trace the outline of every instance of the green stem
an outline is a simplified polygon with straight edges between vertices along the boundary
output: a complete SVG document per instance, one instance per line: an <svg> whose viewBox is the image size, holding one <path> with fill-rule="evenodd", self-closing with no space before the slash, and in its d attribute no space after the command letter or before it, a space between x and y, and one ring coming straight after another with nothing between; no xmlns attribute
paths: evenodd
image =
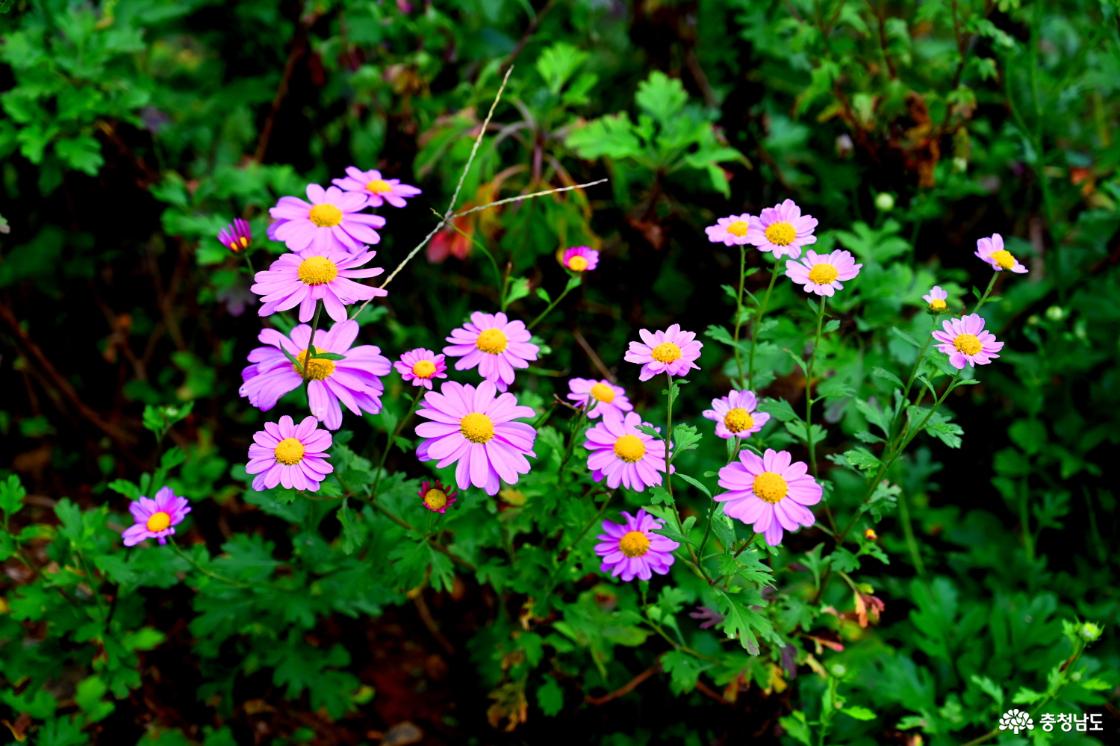
<svg viewBox="0 0 1120 746"><path fill-rule="evenodd" d="M181 549L172 538L168 543L172 550L187 562L199 572L215 581L235 587L246 589L253 588L254 586L231 579L213 572L209 570L200 564L192 557Z"/></svg>
<svg viewBox="0 0 1120 746"><path fill-rule="evenodd" d="M776 261L773 267L769 283L762 302L759 306L752 327L752 336L751 347L748 361L747 382L747 388L752 390L755 354L758 343L758 337L762 320L768 308L772 293L781 265L780 261Z"/></svg>
<svg viewBox="0 0 1120 746"><path fill-rule="evenodd" d="M813 371L822 333L826 307L827 298L823 295L820 299L815 336L812 351L806 369L806 385L805 390L806 412L805 416L806 432L806 442L810 463L810 473L816 476L817 472L816 452L812 428L812 408L813 400L812 393Z"/></svg>
<svg viewBox="0 0 1120 746"><path fill-rule="evenodd" d="M671 479L672 443L672 412L674 401L674 385L672 375L666 372L667 380L667 405L666 430L664 434L665 450L665 485L671 499L673 495ZM676 511L675 501L673 501L674 509ZM678 524L680 524L679 513L678 514Z"/></svg>
<svg viewBox="0 0 1120 746"><path fill-rule="evenodd" d="M375 500L378 494L378 488L384 472L388 456L397 438L417 408L420 401L427 389L418 388L407 412L398 422L393 431L389 434L379 462L378 468L370 494L371 500Z"/></svg>
<svg viewBox="0 0 1120 746"><path fill-rule="evenodd" d="M745 284L745 264L746 250L745 246L740 246L739 280L733 340L734 344L733 348L738 377L738 385L742 386L744 381L744 371L739 342L742 323L743 303Z"/></svg>
<svg viewBox="0 0 1120 746"><path fill-rule="evenodd" d="M998 272L993 271L992 275L986 289L979 299L976 305L972 311L972 313L978 313L980 309L988 299L994 287L999 276Z"/></svg>
<svg viewBox="0 0 1120 746"><path fill-rule="evenodd" d="M323 303L316 300L316 310L313 319L310 334L308 340L308 347L302 362L303 372L303 379L306 384L310 379L312 367L310 363L314 358L316 354L314 343L315 336L317 331L323 307Z"/></svg>
<svg viewBox="0 0 1120 746"><path fill-rule="evenodd" d="M925 576L925 571L924 564L914 534L905 489L899 496L899 509L900 517L904 538L913 564L919 576Z"/></svg>
<svg viewBox="0 0 1120 746"><path fill-rule="evenodd" d="M255 278L255 270L252 263L251 259L247 252L242 255L249 271L250 278L251 280Z"/></svg>
<svg viewBox="0 0 1120 746"><path fill-rule="evenodd" d="M568 443L558 471L560 484L564 483L566 474L565 469L574 452L575 445L582 425L586 417L587 407L580 409L579 414L571 428Z"/></svg>
<svg viewBox="0 0 1120 746"><path fill-rule="evenodd" d="M551 313L551 312L574 288L579 286L580 282L573 282L569 281L562 292L526 327L531 330L539 323Z"/></svg>

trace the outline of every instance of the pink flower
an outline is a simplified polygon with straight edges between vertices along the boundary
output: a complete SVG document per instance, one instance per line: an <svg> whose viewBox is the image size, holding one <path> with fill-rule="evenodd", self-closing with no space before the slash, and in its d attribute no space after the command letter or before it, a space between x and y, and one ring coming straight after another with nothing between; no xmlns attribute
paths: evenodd
<svg viewBox="0 0 1120 746"><path fill-rule="evenodd" d="M385 219L380 216L360 213L366 207L367 199L365 194L342 191L336 187L323 188L311 183L306 190L310 202L291 196L282 197L270 211L274 221L268 229L269 238L284 242L290 250L299 253L311 248L320 254L326 254L332 247L343 251L362 252L367 244L379 243L380 237L375 229L385 226Z"/></svg>
<svg viewBox="0 0 1120 746"><path fill-rule="evenodd" d="M418 494L422 504L429 511L441 514L445 514L448 508L457 502L455 491L438 481L433 482L423 481Z"/></svg>
<svg viewBox="0 0 1120 746"><path fill-rule="evenodd" d="M622 510L623 524L618 524L605 520L601 523L604 533L597 537L599 542L595 548L596 554L602 558L601 571L630 582L636 577L642 580L650 580L653 574L666 575L674 561L673 551L679 547L679 543L655 532L663 527L663 522L646 513L644 509L640 509L636 516Z"/></svg>
<svg viewBox="0 0 1120 746"><path fill-rule="evenodd" d="M404 381L410 383L416 387L423 387L431 391L433 379L447 378L445 356L423 348L417 348L404 353L394 366Z"/></svg>
<svg viewBox="0 0 1120 746"><path fill-rule="evenodd" d="M995 336L990 332L985 330L985 320L977 314L970 314L959 318L943 321L943 330L935 330L931 334L938 343L938 349L949 356L950 365L958 369L963 369L966 364L970 366L990 364L991 360L999 357L998 353L1005 343L997 341Z"/></svg>
<svg viewBox="0 0 1120 746"><path fill-rule="evenodd" d="M352 280L375 277L383 273L384 269L377 267L358 269L376 256L374 251L351 254L332 248L321 254L315 248L301 254L290 253L282 255L266 270L256 273L255 282L251 287L252 292L261 296L262 305L258 314L263 317L299 306L299 320L304 323L312 320L317 302L321 300L329 316L338 323L347 319L346 306L358 301L387 296L387 290L357 283Z"/></svg>
<svg viewBox="0 0 1120 746"><path fill-rule="evenodd" d="M651 333L645 329L638 331L643 342L631 341L624 357L626 361L642 365L639 380L645 381L664 372L672 376L683 376L693 369L699 369L695 362L701 355L702 342L696 341L694 332L682 331L678 324L673 324L668 329Z"/></svg>
<svg viewBox="0 0 1120 746"><path fill-rule="evenodd" d="M569 392L566 398L574 402L582 408L587 408L587 416L591 419L596 419L606 412L613 411L623 414L633 409L623 388L616 385L606 380L598 380L574 378L569 381Z"/></svg>
<svg viewBox="0 0 1120 746"><path fill-rule="evenodd" d="M947 310L947 292L939 286L935 285L930 290L928 294L921 297L928 305L930 310L938 312Z"/></svg>
<svg viewBox="0 0 1120 746"><path fill-rule="evenodd" d="M218 241L235 254L240 253L249 247L252 237L251 229L248 222L241 218L235 218L233 222L222 229L217 236Z"/></svg>
<svg viewBox="0 0 1120 746"><path fill-rule="evenodd" d="M175 535L175 526L182 522L191 509L186 498L175 496L171 488L163 487L156 494L155 499L141 496L128 507L135 522L122 533L124 546L131 547L151 538L157 539L160 544L166 544L166 537Z"/></svg>
<svg viewBox="0 0 1120 746"><path fill-rule="evenodd" d="M455 370L466 370L477 367L481 376L495 385L499 391L505 391L514 380L515 368L528 368L529 362L537 359L539 348L530 342L531 335L522 321L510 321L504 313L490 314L475 312L464 326L453 330L446 340L450 344L442 350L449 357L461 358L455 365Z"/></svg>
<svg viewBox="0 0 1120 746"><path fill-rule="evenodd" d="M767 449L762 457L744 448L739 454L739 460L722 468L719 473L719 485L728 490L715 496L715 501L725 503L725 514L752 526L757 533L763 533L768 544L774 547L781 543L784 531L794 531L814 524L815 519L811 511L806 507L818 503L822 495L822 488L807 472L807 465L803 462L792 462L790 452Z"/></svg>
<svg viewBox="0 0 1120 746"><path fill-rule="evenodd" d="M288 338L275 329L263 329L258 339L267 346L253 349L248 358L251 364L242 371L243 383L238 393L264 412L273 408L281 397L302 385L306 378L311 413L332 430L339 429L342 421L341 403L359 417L363 411L375 414L381 411L383 387L380 378L390 372L390 361L381 355L378 347L366 345L351 348L359 330L357 322L351 320L335 324L329 331L317 329L313 340L316 353L328 353L344 356L340 359L313 357L309 360L308 349L311 342L311 326L297 325Z"/></svg>
<svg viewBox="0 0 1120 746"><path fill-rule="evenodd" d="M799 205L788 199L773 207L763 209L759 217L751 217L749 231L747 235L749 242L764 252L773 252L775 258L780 258L784 255L794 258L799 256L803 247L817 242L814 232L818 220L807 215L802 216Z"/></svg>
<svg viewBox="0 0 1120 746"><path fill-rule="evenodd" d="M333 471L327 451L333 442L329 432L317 428L315 417L307 416L297 427L290 416L284 415L275 423L271 422L265 423L264 430L257 432L249 449L249 460L246 466L246 473L257 475L252 484L254 490L260 491L281 485L286 488L301 490L316 491L327 475Z"/></svg>
<svg viewBox="0 0 1120 746"><path fill-rule="evenodd" d="M853 279L859 274L862 264L857 264L849 252L842 250L835 250L828 254L818 254L808 249L805 260L787 260L785 274L796 283L801 284L806 292L828 297L834 296L835 291L844 288L840 280L847 281Z"/></svg>
<svg viewBox="0 0 1120 746"><path fill-rule="evenodd" d="M333 179L333 184L346 192L363 194L368 200L368 204L373 207L380 207L384 202L399 208L405 207L407 199L420 194L421 190L413 186L401 183L399 179L384 179L380 171L376 170L363 171L352 166L346 169L347 178Z"/></svg>
<svg viewBox="0 0 1120 746"><path fill-rule="evenodd" d="M562 263L564 267L571 271L579 273L594 270L597 266L600 252L592 249L586 246L577 246L566 249L563 254L562 259Z"/></svg>
<svg viewBox="0 0 1120 746"><path fill-rule="evenodd" d="M584 447L590 452L587 463L596 483L605 479L612 490L621 485L640 493L650 486L659 486L662 482L665 469L665 442L640 430L639 426L648 426L637 413L631 412L624 415L614 411L606 411L601 422L586 430Z"/></svg>
<svg viewBox="0 0 1120 746"><path fill-rule="evenodd" d="M439 392L428 392L417 415L431 421L416 425L415 433L423 439L416 452L421 461L437 461L437 469L456 463L456 481L460 489L466 489L472 485L485 490L490 496L498 493L501 483L515 484L521 474L527 474L530 469L526 456L536 457L532 450L537 431L530 425L513 420L535 416L531 407L519 406L513 394L498 394L495 384L485 380L477 387L449 381L442 385Z"/></svg>
<svg viewBox="0 0 1120 746"><path fill-rule="evenodd" d="M712 409L703 412L704 417L716 422L716 435L724 439L745 438L754 433L758 432L769 419L771 415L756 411L757 401L753 392L746 390L740 391L732 390L726 397L712 399Z"/></svg>
<svg viewBox="0 0 1120 746"><path fill-rule="evenodd" d="M752 242L748 239L749 227L752 221L757 219L745 213L740 215L733 215L718 219L716 224L705 228L709 241L715 243L722 243L726 246L739 245L745 245Z"/></svg>
<svg viewBox="0 0 1120 746"><path fill-rule="evenodd" d="M1017 258L1004 248L1004 243L1001 235L997 233L989 237L977 240L977 250L974 255L987 263L997 272L1007 270L1020 274L1029 272L1027 268L1019 262Z"/></svg>

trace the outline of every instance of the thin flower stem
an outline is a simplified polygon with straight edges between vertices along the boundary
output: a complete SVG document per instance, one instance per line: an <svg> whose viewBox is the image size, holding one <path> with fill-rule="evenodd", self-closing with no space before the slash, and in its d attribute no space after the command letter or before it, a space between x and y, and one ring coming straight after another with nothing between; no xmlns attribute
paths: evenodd
<svg viewBox="0 0 1120 746"><path fill-rule="evenodd" d="M615 491L610 491L607 498L601 505L596 513L565 546L565 547L556 553L556 557L563 557L550 574L545 584L546 590L544 596L548 597L555 586L557 576L567 566L572 552L592 527L599 522L616 493ZM588 496L598 486L592 485L581 498Z"/></svg>
<svg viewBox="0 0 1120 746"><path fill-rule="evenodd" d="M673 496L673 492L671 480L672 442L672 412L674 401L674 385L672 375L667 372L667 405L666 430L664 434L665 450L665 485L671 499ZM679 511L678 512L678 524L680 524ZM674 510L676 510L675 500L674 502Z"/></svg>
<svg viewBox="0 0 1120 746"><path fill-rule="evenodd" d="M212 572L200 564L192 557L181 549L172 537L168 542L173 551L199 572L204 575L218 582L235 587L247 589L255 587L255 586L231 579L222 575Z"/></svg>
<svg viewBox="0 0 1120 746"><path fill-rule="evenodd" d="M747 378L747 388L753 390L753 376L755 355L762 320L768 308L772 293L781 265L780 261L775 261L768 286L762 302L759 306L752 327L751 345L748 363Z"/></svg>
<svg viewBox="0 0 1120 746"><path fill-rule="evenodd" d="M744 370L740 347L739 343L742 323L743 303L745 284L746 246L740 245L739 281L733 338L734 344L733 348L738 378L737 383L742 387L744 380Z"/></svg>
<svg viewBox="0 0 1120 746"><path fill-rule="evenodd" d="M827 300L826 296L821 296L819 306L816 329L813 346L806 369L805 395L806 409L805 419L806 429L806 444L809 456L811 474L817 475L817 467L816 452L812 428L812 410L813 400L812 391L814 366L821 338Z"/></svg>
<svg viewBox="0 0 1120 746"><path fill-rule="evenodd" d="M252 263L250 256L246 253L242 254L246 265L249 271L250 278L251 280L255 279L255 270Z"/></svg>
<svg viewBox="0 0 1120 746"><path fill-rule="evenodd" d="M406 414L399 420L392 432L388 434L387 440L381 456L370 494L371 500L375 500L378 494L378 490L389 454L397 438L416 410L420 401L426 390L419 386Z"/></svg>
<svg viewBox="0 0 1120 746"><path fill-rule="evenodd" d="M579 414L571 428L569 440L558 471L561 485L564 483L566 474L565 469L574 452L576 441L587 414L587 407L585 406L579 410Z"/></svg>
<svg viewBox="0 0 1120 746"><path fill-rule="evenodd" d="M545 318L546 318L557 305L576 287L582 283L577 282L575 283L569 282L564 289L527 327L530 331Z"/></svg>
<svg viewBox="0 0 1120 746"><path fill-rule="evenodd" d="M984 292L978 300L976 305L972 311L972 313L978 313L981 307L985 304L994 288L999 276L999 272L993 271L991 278Z"/></svg>
<svg viewBox="0 0 1120 746"><path fill-rule="evenodd" d="M302 362L304 383L309 382L311 373L311 362L314 358L316 353L314 342L315 337L318 327L324 303L320 301L316 301L316 310L313 319L307 349L304 360Z"/></svg>

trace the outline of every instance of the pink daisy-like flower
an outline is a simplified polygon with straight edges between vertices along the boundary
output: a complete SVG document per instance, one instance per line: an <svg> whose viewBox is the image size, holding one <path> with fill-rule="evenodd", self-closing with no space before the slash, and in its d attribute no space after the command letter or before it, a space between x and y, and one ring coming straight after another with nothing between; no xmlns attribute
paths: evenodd
<svg viewBox="0 0 1120 746"><path fill-rule="evenodd" d="M703 411L703 417L717 422L715 429L717 436L725 439L738 438L745 438L759 431L770 418L769 414L756 411L757 401L755 394L748 390L733 390L726 396L712 400L712 409Z"/></svg>
<svg viewBox="0 0 1120 746"><path fill-rule="evenodd" d="M233 222L222 229L217 236L218 241L234 253L240 253L248 247L252 239L252 235L249 223L245 220L241 218L236 218Z"/></svg>
<svg viewBox="0 0 1120 746"><path fill-rule="evenodd" d="M598 262L600 252L585 246L577 246L566 249L563 253L561 261L564 267L571 271L579 273L596 269Z"/></svg>
<svg viewBox="0 0 1120 746"><path fill-rule="evenodd" d="M417 348L402 354L399 360L395 362L394 366L405 382L409 382L416 387L423 387L431 391L433 379L447 378L445 356L424 348Z"/></svg>
<svg viewBox="0 0 1120 746"><path fill-rule="evenodd" d="M601 422L586 430L584 447L590 452L587 463L593 478L597 483L605 478L609 487L613 490L620 485L638 492L644 491L647 487L661 485L665 469L665 442L640 430L638 426L648 426L637 413L630 412L623 415L615 411L606 411Z"/></svg>
<svg viewBox="0 0 1120 746"><path fill-rule="evenodd" d="M329 331L316 329L314 340L315 353L329 353L345 356L340 359L313 357L308 361L308 349L311 342L311 326L297 325L288 338L275 329L263 329L257 338L266 345L250 352L248 359L251 364L242 371L243 383L239 390L240 395L248 398L252 405L264 411L271 410L282 396L302 385L306 378L308 385L308 397L311 413L332 430L339 429L342 421L341 402L353 413L360 416L363 411L376 414L382 410L381 397L384 390L380 378L390 372L390 361L381 355L378 347L367 345L352 347L359 330L357 322L350 320L335 324Z"/></svg>
<svg viewBox="0 0 1120 746"><path fill-rule="evenodd" d="M514 380L515 368L528 368L529 362L537 359L539 348L530 342L531 335L522 321L510 321L504 313L489 314L475 311L464 326L453 330L446 340L450 344L442 350L449 357L461 358L455 364L455 370L467 370L477 366L482 377L504 392Z"/></svg>
<svg viewBox="0 0 1120 746"><path fill-rule="evenodd" d="M976 256L987 263L996 271L1008 270L1020 274L1027 273L1028 269L1013 255L1004 246L1004 242L1001 235L997 233L989 237L978 239Z"/></svg>
<svg viewBox="0 0 1120 746"><path fill-rule="evenodd" d="M405 207L406 200L420 194L421 190L413 186L401 183L399 179L385 179L379 170L364 171L352 166L346 169L347 178L333 179L333 184L346 192L363 194L367 198L369 206L380 207L384 202L399 208Z"/></svg>
<svg viewBox="0 0 1120 746"><path fill-rule="evenodd" d="M1005 344L997 340L991 332L985 330L985 320L977 314L970 314L962 317L943 321L943 330L934 330L931 335L938 342L937 349L949 356L950 365L958 369L963 369L966 364L970 366L990 364L991 360L999 357L998 353Z"/></svg>
<svg viewBox="0 0 1120 746"><path fill-rule="evenodd" d="M311 183L306 190L309 202L290 196L282 197L269 213L275 219L268 232L270 238L284 242L290 250L299 253L311 248L320 254L326 254L332 247L351 252L362 252L367 244L378 244L381 236L374 230L385 226L385 218L375 215L361 213L367 202L366 194L344 192L336 187L323 188Z"/></svg>
<svg viewBox="0 0 1120 746"><path fill-rule="evenodd" d="M928 294L922 296L922 298L928 305L930 310L938 312L947 310L947 301L948 295L946 291L939 286L935 285L930 290Z"/></svg>
<svg viewBox="0 0 1120 746"><path fill-rule="evenodd" d="M801 249L816 242L814 231L818 221L809 215L802 215L799 206L789 199L779 204L762 210L760 216L750 218L750 227L747 236L749 242L764 252L773 252L776 259L786 255L793 258L800 256Z"/></svg>
<svg viewBox="0 0 1120 746"><path fill-rule="evenodd" d="M128 507L135 522L122 533L123 544L129 548L151 538L157 539L160 544L166 544L166 537L175 535L175 526L182 522L191 509L186 498L175 496L171 488L163 487L156 494L155 499L141 496Z"/></svg>
<svg viewBox="0 0 1120 746"><path fill-rule="evenodd" d="M431 482L423 480L418 495L424 508L432 512L443 514L456 502L456 491L438 481Z"/></svg>
<svg viewBox="0 0 1120 746"><path fill-rule="evenodd" d="M601 571L629 582L636 577L642 580L650 580L653 574L666 575L675 560L673 553L680 544L654 531L663 528L663 522L646 513L645 509L640 509L636 516L622 510L623 524L618 524L605 519L602 524L603 533L596 538L600 541L595 548L596 554L602 558Z"/></svg>
<svg viewBox="0 0 1120 746"><path fill-rule="evenodd" d="M473 485L483 489L490 495L497 494L501 483L515 484L521 474L528 473L531 468L525 456L536 457L532 450L537 431L530 425L513 420L535 416L532 408L518 405L515 397L509 393L498 394L495 384L485 380L477 387L449 381L443 384L439 392L428 392L417 415L431 421L418 424L414 432L423 439L416 452L421 461L437 461L438 469L456 463L456 482L461 490Z"/></svg>
<svg viewBox="0 0 1120 746"><path fill-rule="evenodd" d="M261 296L262 304L258 314L263 317L299 306L299 320L306 323L312 319L317 302L321 300L329 316L337 322L345 321L347 317L346 306L358 301L387 296L387 290L357 283L352 280L375 277L385 272L381 267L359 268L377 256L373 250L351 255L334 247L321 254L316 249L302 254L288 253L278 258L268 269L257 273L250 291Z"/></svg>
<svg viewBox="0 0 1120 746"><path fill-rule="evenodd" d="M752 242L748 239L751 221L756 218L745 213L740 215L732 215L727 217L719 218L716 224L705 228L709 241L715 243L722 243L726 246L739 245L745 245Z"/></svg>
<svg viewBox="0 0 1120 746"><path fill-rule="evenodd" d="M863 265L855 263L853 256L846 250L835 250L828 254L818 254L809 249L804 260L787 260L785 274L795 282L802 285L805 292L828 297L834 296L835 291L843 288L841 280L846 281L854 279Z"/></svg>
<svg viewBox="0 0 1120 746"><path fill-rule="evenodd" d="M693 369L699 369L695 362L701 355L702 342L696 341L695 333L681 330L680 324L673 324L668 329L651 333L645 329L638 331L643 342L631 341L624 357L626 361L642 365L639 380L644 381L665 372L672 376L683 376Z"/></svg>
<svg viewBox="0 0 1120 746"><path fill-rule="evenodd" d="M569 391L567 398L583 408L587 408L587 416L591 419L596 419L608 411L614 411L623 414L633 409L623 388L606 380L574 378L569 381Z"/></svg>
<svg viewBox="0 0 1120 746"><path fill-rule="evenodd" d="M264 429L254 434L254 443L250 445L246 470L247 474L256 474L252 486L254 490L272 489L278 485L299 490L317 491L321 483L333 470L327 451L333 442L330 432L317 429L317 420L309 415L297 426L290 416L284 415L276 422L265 423Z"/></svg>
<svg viewBox="0 0 1120 746"><path fill-rule="evenodd" d="M719 473L719 485L728 490L715 496L715 501L725 503L725 514L751 525L757 533L763 533L768 544L774 546L780 544L784 531L796 531L801 526L807 527L814 524L815 518L807 506L817 504L822 496L822 488L807 472L807 465L803 462L793 462L789 452L767 449L762 457L746 449L739 452L739 460L722 468Z"/></svg>

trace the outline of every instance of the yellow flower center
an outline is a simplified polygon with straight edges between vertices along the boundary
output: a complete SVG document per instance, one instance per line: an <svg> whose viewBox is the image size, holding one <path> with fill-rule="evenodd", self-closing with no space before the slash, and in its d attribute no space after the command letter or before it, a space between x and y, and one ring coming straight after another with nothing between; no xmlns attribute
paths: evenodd
<svg viewBox="0 0 1120 746"><path fill-rule="evenodd" d="M622 460L628 463L634 463L642 459L646 453L646 449L645 445L641 439L634 435L627 434L620 437L616 440L613 449L614 453Z"/></svg>
<svg viewBox="0 0 1120 746"><path fill-rule="evenodd" d="M630 531L622 536L618 545L621 552L627 557L631 558L640 557L646 554L649 550L650 546L650 542L648 538L643 532L637 531Z"/></svg>
<svg viewBox="0 0 1120 746"><path fill-rule="evenodd" d="M433 488L424 494L423 501L425 506L432 510L438 511L446 506L448 502L448 496L444 491Z"/></svg>
<svg viewBox="0 0 1120 746"><path fill-rule="evenodd" d="M947 309L947 302L943 299L935 298L929 302L930 309L937 311L941 311Z"/></svg>
<svg viewBox="0 0 1120 746"><path fill-rule="evenodd" d="M486 443L494 437L494 424L490 417L480 413L474 412L463 417L460 422L460 432L468 441L481 444Z"/></svg>
<svg viewBox="0 0 1120 746"><path fill-rule="evenodd" d="M612 387L604 383L599 382L593 385L590 390L590 394L598 401L609 404L614 400L616 395Z"/></svg>
<svg viewBox="0 0 1120 746"><path fill-rule="evenodd" d="M431 377L436 372L436 367L433 361L424 359L415 363L412 368L413 375L417 377L426 379Z"/></svg>
<svg viewBox="0 0 1120 746"><path fill-rule="evenodd" d="M737 433L745 431L753 427L753 418L749 412L743 408L733 408L726 413L724 423L726 428L733 433Z"/></svg>
<svg viewBox="0 0 1120 746"><path fill-rule="evenodd" d="M343 215L342 211L334 205L324 203L313 206L309 212L309 218L312 223L318 227L332 227L341 223Z"/></svg>
<svg viewBox="0 0 1120 746"><path fill-rule="evenodd" d="M966 355L974 355L978 353L982 350L982 344L976 335L966 333L958 335L954 341L954 347L960 352Z"/></svg>
<svg viewBox="0 0 1120 746"><path fill-rule="evenodd" d="M755 495L766 502L777 503L788 495L788 485L785 479L778 473L767 471L756 476L753 485L753 491Z"/></svg>
<svg viewBox="0 0 1120 746"><path fill-rule="evenodd" d="M671 363L681 358L682 352L679 346L671 342L663 342L652 349L651 354L654 360L664 363Z"/></svg>
<svg viewBox="0 0 1120 746"><path fill-rule="evenodd" d="M504 332L496 328L490 328L482 331L479 335L476 341L476 348L485 353L494 355L502 353L508 347L508 339Z"/></svg>
<svg viewBox="0 0 1120 746"><path fill-rule="evenodd" d="M838 271L834 265L826 263L821 263L813 266L810 271L808 276L809 280L815 284L822 285L826 285L836 280L838 276Z"/></svg>
<svg viewBox="0 0 1120 746"><path fill-rule="evenodd" d="M305 349L297 355L298 365L293 365L293 369L302 376L312 380L323 380L329 377L335 371L335 364L332 360L315 357L308 360L309 355L309 351Z"/></svg>
<svg viewBox="0 0 1120 746"><path fill-rule="evenodd" d="M386 181L382 179L376 179L369 181L366 185L366 189L370 192L376 194L384 194L392 191L393 187Z"/></svg>
<svg viewBox="0 0 1120 746"><path fill-rule="evenodd" d="M301 262L297 271L300 281L307 285L314 286L326 284L334 280L338 274L338 267L332 260L322 256L311 256Z"/></svg>
<svg viewBox="0 0 1120 746"><path fill-rule="evenodd" d="M773 223L765 229L765 236L770 243L782 246L786 246L793 242L796 237L796 230L790 223L782 221Z"/></svg>
<svg viewBox="0 0 1120 746"><path fill-rule="evenodd" d="M304 453L304 446L298 439L290 437L281 441L274 449L274 454L277 461L282 464L291 466L297 464L303 459Z"/></svg>
<svg viewBox="0 0 1120 746"><path fill-rule="evenodd" d="M577 255L570 258L568 262L568 268L573 271L580 272L585 271L587 268L589 263L585 256Z"/></svg>
<svg viewBox="0 0 1120 746"><path fill-rule="evenodd" d="M1001 249L992 253L989 257L1005 270L1011 269L1015 264L1015 258L1009 251Z"/></svg>
<svg viewBox="0 0 1120 746"><path fill-rule="evenodd" d="M747 234L749 225L746 221L738 220L728 224L726 228L727 232L737 237L742 237Z"/></svg>
<svg viewBox="0 0 1120 746"><path fill-rule="evenodd" d="M159 532L168 528L171 523L171 516L166 512L160 511L151 515L146 522L146 527L148 531L155 532Z"/></svg>

